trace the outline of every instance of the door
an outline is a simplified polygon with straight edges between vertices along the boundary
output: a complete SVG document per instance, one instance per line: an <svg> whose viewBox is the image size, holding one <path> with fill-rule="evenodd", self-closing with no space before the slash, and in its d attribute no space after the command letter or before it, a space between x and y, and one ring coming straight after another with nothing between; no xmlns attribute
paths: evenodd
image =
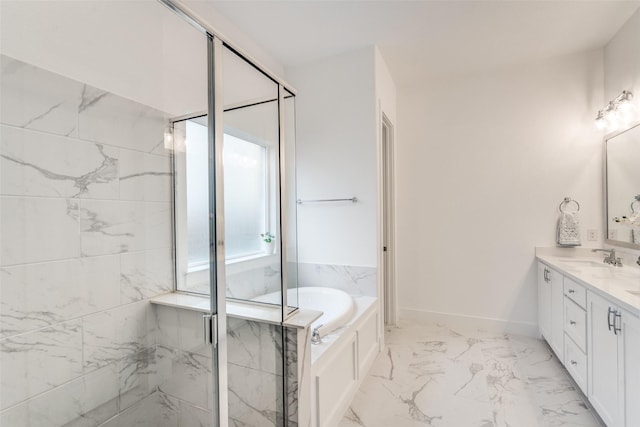
<svg viewBox="0 0 640 427"><path fill-rule="evenodd" d="M634 426L640 426L640 391L640 354L640 318L637 317L627 312L623 311L620 318L621 326L621 362L621 378L620 383L623 389L622 391L624 398L622 401L625 405L621 409L624 414L624 425L629 427Z"/></svg>
<svg viewBox="0 0 640 427"><path fill-rule="evenodd" d="M562 362L564 359L564 301L563 276L553 269L549 269L548 275L551 292L551 339L550 344L558 357Z"/></svg>
<svg viewBox="0 0 640 427"><path fill-rule="evenodd" d="M394 325L397 320L397 309L395 275L394 214L393 147L393 126L387 117L383 113L382 126L382 167L383 211L383 236L382 240L383 246L383 279L384 301L384 324Z"/></svg>
<svg viewBox="0 0 640 427"><path fill-rule="evenodd" d="M608 301L589 291L587 295L588 337L588 364L589 368L588 385L588 396L590 401L607 426L618 426L618 415L619 393L618 380L619 376L618 367L618 337L614 324L616 307Z"/></svg>
<svg viewBox="0 0 640 427"><path fill-rule="evenodd" d="M550 343L552 339L551 330L551 289L550 280L548 276L550 269L545 265L541 263L538 263L538 321L540 334Z"/></svg>

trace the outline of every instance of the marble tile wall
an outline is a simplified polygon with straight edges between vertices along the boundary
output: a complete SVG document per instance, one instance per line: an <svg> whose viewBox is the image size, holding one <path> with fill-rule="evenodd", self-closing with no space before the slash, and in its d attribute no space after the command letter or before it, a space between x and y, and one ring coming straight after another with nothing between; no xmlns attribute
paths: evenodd
<svg viewBox="0 0 640 427"><path fill-rule="evenodd" d="M179 359L167 350L156 351L156 319L147 298L172 290L171 162L162 145L165 115L160 111L11 58L0 55L0 231L0 279L2 286L0 309L0 425L13 426L97 425L150 399L164 399L159 387L158 367L166 368L169 359Z"/></svg>
<svg viewBox="0 0 640 427"><path fill-rule="evenodd" d="M283 409L283 391L282 330L280 326L237 318L227 318L227 366L229 423L233 426L282 426L284 418ZM216 397L213 390L211 350L202 343L202 313L195 311L163 306L155 306L158 351L157 356L158 390L164 396L163 400L152 400L157 406L165 401L172 402L157 410L170 412L174 416L187 417L184 408L196 410L192 415L202 423L194 425L209 426ZM297 352L296 335L289 334L289 370L288 383L295 393L296 360L293 356ZM290 399L289 410L296 414L297 401Z"/></svg>
<svg viewBox="0 0 640 427"><path fill-rule="evenodd" d="M298 279L300 287L309 286L319 286L340 289L351 295L360 296L376 296L376 267L364 267L340 265L321 264L309 263L298 263Z"/></svg>

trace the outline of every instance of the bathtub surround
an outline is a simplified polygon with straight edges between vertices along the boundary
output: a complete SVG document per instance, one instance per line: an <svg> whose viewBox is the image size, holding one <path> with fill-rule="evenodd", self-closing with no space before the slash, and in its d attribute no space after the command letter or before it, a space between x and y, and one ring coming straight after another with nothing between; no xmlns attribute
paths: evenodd
<svg viewBox="0 0 640 427"><path fill-rule="evenodd" d="M376 268L372 267L362 267L343 265L320 264L310 263L298 263L298 279L301 287L310 286L330 287L342 290L347 293L354 296L376 296Z"/></svg>
<svg viewBox="0 0 640 427"><path fill-rule="evenodd" d="M2 372L0 419L3 425L61 425L82 418L98 425L151 395L157 387L156 326L147 298L166 292L172 288L171 187L170 157L162 145L164 113L149 107L2 55L2 109L0 134L2 183L0 189L3 207L0 274L2 279L0 361Z"/></svg>

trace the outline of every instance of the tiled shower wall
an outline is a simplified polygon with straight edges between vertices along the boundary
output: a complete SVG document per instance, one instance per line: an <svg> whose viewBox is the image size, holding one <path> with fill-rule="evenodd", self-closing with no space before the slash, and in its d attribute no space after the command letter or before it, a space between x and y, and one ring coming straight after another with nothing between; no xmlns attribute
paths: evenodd
<svg viewBox="0 0 640 427"><path fill-rule="evenodd" d="M1 59L0 152L2 217L0 227L0 278L1 282L0 355L1 382L0 395L0 425L9 426L99 425L157 390L155 317L147 299L172 289L171 174L169 153L163 147L164 113L132 101L2 55Z"/></svg>
<svg viewBox="0 0 640 427"><path fill-rule="evenodd" d="M298 279L301 287L311 286L328 287L342 290L351 295L358 296L377 296L376 271L376 267L366 267L343 265L322 264L310 263L298 263Z"/></svg>

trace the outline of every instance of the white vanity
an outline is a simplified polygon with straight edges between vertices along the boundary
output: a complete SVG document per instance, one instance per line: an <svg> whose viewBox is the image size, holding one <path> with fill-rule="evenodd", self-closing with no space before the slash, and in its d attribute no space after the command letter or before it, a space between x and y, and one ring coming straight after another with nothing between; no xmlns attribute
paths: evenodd
<svg viewBox="0 0 640 427"><path fill-rule="evenodd" d="M635 258L629 257L624 261L625 267L610 266L602 263L603 256L592 254L588 249L577 249L537 248L536 253L538 261L538 285L539 328L540 332L608 427L640 427L640 267L636 266Z"/></svg>

